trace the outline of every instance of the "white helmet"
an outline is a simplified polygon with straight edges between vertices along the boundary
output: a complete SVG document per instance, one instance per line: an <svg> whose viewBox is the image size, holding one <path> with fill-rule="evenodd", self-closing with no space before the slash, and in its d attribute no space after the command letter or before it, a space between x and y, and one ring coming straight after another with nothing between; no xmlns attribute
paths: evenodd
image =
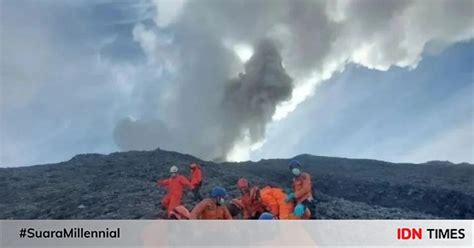
<svg viewBox="0 0 474 248"><path fill-rule="evenodd" d="M170 169L170 173L177 173L178 171L178 167L176 166L171 166Z"/></svg>

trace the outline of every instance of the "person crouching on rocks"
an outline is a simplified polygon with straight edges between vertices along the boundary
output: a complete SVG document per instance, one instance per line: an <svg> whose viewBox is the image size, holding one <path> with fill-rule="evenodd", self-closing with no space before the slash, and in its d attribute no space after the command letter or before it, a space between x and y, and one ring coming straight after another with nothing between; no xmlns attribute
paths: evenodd
<svg viewBox="0 0 474 248"><path fill-rule="evenodd" d="M310 219L316 219L316 202L313 197L313 191L312 187L311 176L307 173L302 171L302 167L300 162L296 160L291 160L289 164L289 168L294 177L293 178L292 186L293 190L287 197L286 202L295 202L295 208L298 207L297 210L300 210L302 206L310 211L311 215Z"/></svg>
<svg viewBox="0 0 474 248"><path fill-rule="evenodd" d="M258 189L258 187L250 187L248 180L244 178L240 178L237 182L237 186L241 193L240 200L241 203L243 207L242 210L242 214L244 219L258 219L260 215L260 214L264 212L264 208L260 202L256 201L252 201L251 196L250 198L251 193Z"/></svg>
<svg viewBox="0 0 474 248"><path fill-rule="evenodd" d="M211 192L211 197L203 200L194 207L191 212L190 219L218 220L229 219L233 219L228 209L225 204L226 190L221 187L214 187Z"/></svg>

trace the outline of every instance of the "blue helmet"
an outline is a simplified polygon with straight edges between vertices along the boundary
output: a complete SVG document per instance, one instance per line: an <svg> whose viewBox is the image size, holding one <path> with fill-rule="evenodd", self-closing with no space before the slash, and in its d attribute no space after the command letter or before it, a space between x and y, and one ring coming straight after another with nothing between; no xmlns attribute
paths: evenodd
<svg viewBox="0 0 474 248"><path fill-rule="evenodd" d="M290 170L294 168L301 168L301 163L297 160L292 160L289 162L289 166Z"/></svg>
<svg viewBox="0 0 474 248"><path fill-rule="evenodd" d="M271 213L267 212L262 213L259 217L259 220L273 220L274 218L274 217Z"/></svg>
<svg viewBox="0 0 474 248"><path fill-rule="evenodd" d="M226 190L222 187L216 186L218 187L214 187L211 192L211 197L216 198L224 198L226 195Z"/></svg>

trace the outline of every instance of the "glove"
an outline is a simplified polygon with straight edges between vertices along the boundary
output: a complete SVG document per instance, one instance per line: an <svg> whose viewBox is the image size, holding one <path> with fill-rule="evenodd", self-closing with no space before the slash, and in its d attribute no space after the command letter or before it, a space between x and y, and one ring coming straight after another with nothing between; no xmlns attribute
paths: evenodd
<svg viewBox="0 0 474 248"><path fill-rule="evenodd" d="M295 198L295 194L293 193L291 193L287 195L286 202L289 202L294 200Z"/></svg>
<svg viewBox="0 0 474 248"><path fill-rule="evenodd" d="M303 216L303 215L305 211L305 207L304 205L300 203L299 205L298 203L294 209L293 215L297 217L299 217Z"/></svg>

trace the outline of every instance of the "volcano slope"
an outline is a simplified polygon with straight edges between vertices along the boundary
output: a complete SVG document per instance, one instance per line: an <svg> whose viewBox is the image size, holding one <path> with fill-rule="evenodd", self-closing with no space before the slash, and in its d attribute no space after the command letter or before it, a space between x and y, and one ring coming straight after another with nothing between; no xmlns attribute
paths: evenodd
<svg viewBox="0 0 474 248"><path fill-rule="evenodd" d="M195 161L202 163L204 178L202 194L206 196L213 186L220 185L228 189L229 199L239 195L235 182L241 177L246 177L252 183L259 186L272 185L289 188L292 177L287 166L289 159L273 159L256 162L228 163L216 163L204 161L189 155L157 149L153 151L136 151L113 153L109 155L93 154L77 155L68 161L59 163L16 168L0 168L0 219L163 219L164 213L159 203L166 190L156 188L156 180L167 177L170 165L178 165L182 174L189 174L188 163ZM427 218L460 219L474 219L474 165L465 163L455 164L448 162L430 162L422 164L398 164L372 160L336 158L307 155L294 157L302 162L304 170L311 174L316 193L319 219L423 219ZM187 192L183 199L183 204L190 209L197 203L192 200L191 192Z"/></svg>

